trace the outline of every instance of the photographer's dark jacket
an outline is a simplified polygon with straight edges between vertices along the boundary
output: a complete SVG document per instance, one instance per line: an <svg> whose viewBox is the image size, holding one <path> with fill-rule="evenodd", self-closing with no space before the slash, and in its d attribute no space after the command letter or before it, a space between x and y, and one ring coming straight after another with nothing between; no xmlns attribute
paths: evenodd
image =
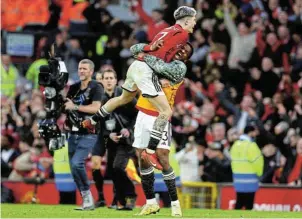
<svg viewBox="0 0 302 219"><path fill-rule="evenodd" d="M120 142L118 144L128 145L131 146L133 142L134 138L133 132L134 128L134 126L137 114L137 111L135 107L137 100L135 99L129 103L114 110L108 118L104 121L103 138L108 138L107 142L106 147L117 145L116 143L112 141L109 137L110 133L115 132L119 135L120 132L122 128L124 128L128 129L130 133L131 133L129 138L128 139L124 138L121 138ZM122 93L122 88L118 87L116 87L112 96L111 97L105 92L104 96L103 94L102 105L103 105L110 99L114 97L120 96ZM111 124L109 120L114 120L115 122L115 126L111 131L109 127L108 128L108 123Z"/></svg>
<svg viewBox="0 0 302 219"><path fill-rule="evenodd" d="M89 83L87 88L83 90L81 90L81 82L71 85L66 97L72 100L74 104L79 105L88 105L92 104L93 101L99 101L101 102L104 95L104 90L102 86L96 81L92 79ZM78 111L72 111L77 114L79 119L82 120L92 116L93 114L86 113ZM80 127L78 132L81 133L86 134L87 130L83 128ZM67 111L67 115L68 117L68 113Z"/></svg>

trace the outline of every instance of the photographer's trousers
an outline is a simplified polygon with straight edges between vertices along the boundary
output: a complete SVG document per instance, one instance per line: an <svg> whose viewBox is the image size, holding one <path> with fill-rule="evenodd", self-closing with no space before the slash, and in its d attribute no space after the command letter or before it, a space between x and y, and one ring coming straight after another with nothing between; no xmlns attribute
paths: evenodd
<svg viewBox="0 0 302 219"><path fill-rule="evenodd" d="M81 135L75 134L71 134L68 140L68 149L70 166L73 177L76 184L78 188L81 192L83 191L87 191L90 189L89 182L86 172L85 163L86 158L87 160L88 154L92 152L92 149L95 144L97 140L97 135L93 134Z"/></svg>

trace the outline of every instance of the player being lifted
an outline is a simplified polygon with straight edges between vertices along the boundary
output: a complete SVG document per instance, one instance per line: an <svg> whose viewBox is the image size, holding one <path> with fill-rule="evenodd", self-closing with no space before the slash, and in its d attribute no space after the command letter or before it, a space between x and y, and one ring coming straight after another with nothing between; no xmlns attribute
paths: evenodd
<svg viewBox="0 0 302 219"><path fill-rule="evenodd" d="M154 183L155 179L154 174L154 168L144 159L141 156L148 144L150 138L150 134L152 129L152 125L158 116L158 112L154 106L141 94L137 102L136 108L139 110L136 121L135 126L133 147L135 147L139 161L140 170L142 182L142 186L147 200L139 215L146 215L158 212L160 208L155 198L154 187ZM173 59L170 63L166 63L162 60L153 56L143 53L142 54L143 44L138 44L131 47L131 52L139 58L143 58L148 65L156 72L160 72L167 79L160 79L161 85L171 108L173 107L176 93L183 81L186 71L186 65L183 63L189 59L193 52L192 45L188 43L176 53ZM171 140L171 124L168 122L163 132L163 137L157 147L156 151L159 161L163 167L162 174L165 183L168 189L171 201L172 216L182 216L181 208L178 199L175 182L175 175L173 169L169 163L169 155Z"/></svg>
<svg viewBox="0 0 302 219"><path fill-rule="evenodd" d="M157 110L159 114L153 125L148 146L145 152L148 152L141 154L156 168L162 170L162 166L159 162L156 156L155 151L162 137L162 134L167 124L169 119L172 115L172 110L168 103L168 101L159 83L156 73L160 75L160 72L155 72L141 59L133 62L130 66L128 70L125 82L122 86L124 90L121 96L111 99L93 116L90 119L83 122L83 127L88 127L97 123L102 118L106 117L115 109L130 102L136 95L139 89L144 97L148 98L150 102ZM164 29L156 35L152 42L143 48L143 52L147 53L161 59L165 62L170 62L181 47L185 45L189 37L189 33L192 33L196 22L196 12L194 8L184 6L180 6L174 13L174 17L176 21L176 25ZM162 45L158 46L158 42L163 41Z"/></svg>

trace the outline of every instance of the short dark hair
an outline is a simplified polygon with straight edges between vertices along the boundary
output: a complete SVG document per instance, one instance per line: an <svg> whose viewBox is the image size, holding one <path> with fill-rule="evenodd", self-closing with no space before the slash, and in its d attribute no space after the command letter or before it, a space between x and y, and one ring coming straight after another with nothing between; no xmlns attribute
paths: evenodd
<svg viewBox="0 0 302 219"><path fill-rule="evenodd" d="M193 45L189 42L185 43L190 46L191 50L191 52L188 57L188 59L190 59L194 52L194 50Z"/></svg>
<svg viewBox="0 0 302 219"><path fill-rule="evenodd" d="M253 125L247 125L244 129L244 134L247 134L256 130L256 127Z"/></svg>
<svg viewBox="0 0 302 219"><path fill-rule="evenodd" d="M100 72L102 76L101 76L103 80L104 78L104 74L107 73L113 73L116 80L117 78L117 74L115 70L111 68L106 68L108 69L105 69Z"/></svg>

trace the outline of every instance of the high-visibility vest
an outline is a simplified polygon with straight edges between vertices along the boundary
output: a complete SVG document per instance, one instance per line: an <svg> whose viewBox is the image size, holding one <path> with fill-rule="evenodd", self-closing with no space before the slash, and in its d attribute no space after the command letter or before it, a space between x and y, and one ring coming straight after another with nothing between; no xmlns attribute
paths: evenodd
<svg viewBox="0 0 302 219"><path fill-rule="evenodd" d="M18 77L18 71L15 66L11 65L9 67L8 71L5 70L2 64L1 66L1 94L9 97L13 97L15 93L16 83L16 81Z"/></svg>
<svg viewBox="0 0 302 219"><path fill-rule="evenodd" d="M230 152L231 160L231 164L233 175L233 183L236 191L245 193L250 192L256 192L259 187L259 178L263 173L264 160L261 151L256 143L248 140L237 140L231 148Z"/></svg>
<svg viewBox="0 0 302 219"><path fill-rule="evenodd" d="M70 191L74 191L76 190L76 186L73 179L71 172L69 161L68 152L68 144L66 141L65 147L55 151L54 154L54 158L53 171L54 169L56 188L60 191L68 192Z"/></svg>
<svg viewBox="0 0 302 219"><path fill-rule="evenodd" d="M101 35L97 41L96 44L96 54L100 56L104 54L105 50L105 47L108 40L109 39L107 35Z"/></svg>
<svg viewBox="0 0 302 219"><path fill-rule="evenodd" d="M26 73L26 79L27 79L33 83L33 88L37 89L39 86L38 81L40 70L40 66L44 65L48 65L47 59L42 58L37 60L33 63L30 66L27 72Z"/></svg>

